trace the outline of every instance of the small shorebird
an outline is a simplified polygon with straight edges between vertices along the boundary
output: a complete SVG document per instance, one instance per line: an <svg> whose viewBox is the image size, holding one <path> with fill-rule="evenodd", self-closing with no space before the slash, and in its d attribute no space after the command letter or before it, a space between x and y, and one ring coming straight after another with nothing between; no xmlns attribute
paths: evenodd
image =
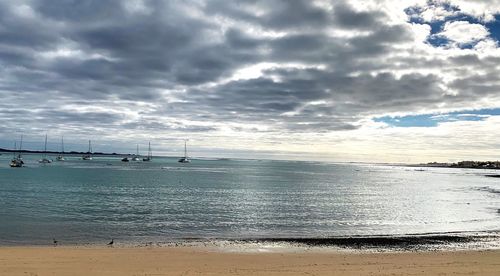
<svg viewBox="0 0 500 276"><path fill-rule="evenodd" d="M112 246L114 243L114 239L113 239L107 244L110 246Z"/></svg>
<svg viewBox="0 0 500 276"><path fill-rule="evenodd" d="M53 237L53 242L54 246L57 246L58 241L54 238Z"/></svg>

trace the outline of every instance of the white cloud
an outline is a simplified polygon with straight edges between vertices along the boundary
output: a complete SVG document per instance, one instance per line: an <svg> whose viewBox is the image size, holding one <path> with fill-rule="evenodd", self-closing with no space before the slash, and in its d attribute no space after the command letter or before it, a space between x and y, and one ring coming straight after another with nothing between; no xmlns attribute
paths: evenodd
<svg viewBox="0 0 500 276"><path fill-rule="evenodd" d="M452 22L446 22L443 28L443 31L437 34L439 36L443 36L457 44L461 45L476 42L484 39L489 36L489 32L486 27L480 24L470 23L466 21L454 21Z"/></svg>
<svg viewBox="0 0 500 276"><path fill-rule="evenodd" d="M485 121L443 123L434 128L396 128L370 119L388 114L434 114L500 106L500 50L484 26L461 21L447 23L440 35L452 41L455 46L477 42L474 48L436 47L426 42L431 32L430 24L409 23L405 8L415 5L426 6L429 1L334 1L330 2L292 1L254 1L250 4L200 0L179 2L149 1L122 2L96 1L83 5L46 2L28 2L16 9L14 2L4 3L0 0L0 30L7 32L0 43L0 121L0 138L12 138L11 133L20 128L27 135L51 129L53 133L77 140L87 135L128 144L138 139L162 141L155 148L171 148L178 137L196 137L191 145L207 152L216 146L239 152L249 150L345 160L409 161L427 161L433 158L460 158L467 155L482 157L496 147L487 141L499 133L495 128L498 118L489 118ZM486 18L493 10L480 0L481 5L469 6L463 1L451 1L469 13ZM424 11L424 21L440 20L455 13L435 5ZM447 144L464 146L455 151ZM457 138L467 134L467 142Z"/></svg>
<svg viewBox="0 0 500 276"><path fill-rule="evenodd" d="M427 7L422 13L421 15L422 19L426 22L430 22L443 20L449 17L457 14L457 12L456 11L448 10L445 9L441 6L430 6L432 7Z"/></svg>
<svg viewBox="0 0 500 276"><path fill-rule="evenodd" d="M450 3L457 6L463 13L482 19L484 21L494 21L494 15L500 13L500 0L476 0L472 1L468 0L451 0Z"/></svg>

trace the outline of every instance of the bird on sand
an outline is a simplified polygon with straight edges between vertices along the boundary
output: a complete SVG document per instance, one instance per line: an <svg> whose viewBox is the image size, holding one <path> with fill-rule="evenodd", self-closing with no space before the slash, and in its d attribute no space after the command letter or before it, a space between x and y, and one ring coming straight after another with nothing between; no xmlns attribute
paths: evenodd
<svg viewBox="0 0 500 276"><path fill-rule="evenodd" d="M53 242L54 246L57 246L58 241L54 238L53 237Z"/></svg>
<svg viewBox="0 0 500 276"><path fill-rule="evenodd" d="M114 239L113 239L107 244L110 246L112 246L114 243Z"/></svg>

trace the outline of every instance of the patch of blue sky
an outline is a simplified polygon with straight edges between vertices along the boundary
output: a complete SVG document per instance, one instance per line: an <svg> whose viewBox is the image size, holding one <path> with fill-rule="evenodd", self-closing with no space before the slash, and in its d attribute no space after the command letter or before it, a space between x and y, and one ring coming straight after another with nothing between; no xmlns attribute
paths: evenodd
<svg viewBox="0 0 500 276"><path fill-rule="evenodd" d="M410 7L405 10L406 14L410 17L409 21L412 23L423 24L428 24L431 28L431 34L426 42L436 47L440 47L449 45L449 40L445 37L438 35L442 30L444 26L447 22L460 21L466 21L472 24L479 24L483 25L488 29L491 38L497 41L500 41L500 14L496 14L493 21L484 22L480 19L460 12L459 8L445 3L440 6L448 11L453 12L453 15L447 17L442 20L437 20L430 22L426 22L421 16L424 10L420 7ZM463 49L470 49L478 42L474 43L459 45ZM430 1L429 1L429 5L437 5Z"/></svg>
<svg viewBox="0 0 500 276"><path fill-rule="evenodd" d="M485 25L488 29L490 33L490 36L497 41L500 41L500 14L496 14L498 15L495 15L495 20L493 21L487 22Z"/></svg>
<svg viewBox="0 0 500 276"><path fill-rule="evenodd" d="M444 47L450 44L450 40L442 36L434 35L432 35L428 37L427 42L430 44L435 47Z"/></svg>
<svg viewBox="0 0 500 276"><path fill-rule="evenodd" d="M481 121L491 116L500 116L500 108L495 108L493 109L486 109L462 111L458 112L442 113L426 114L402 116L390 117L392 116L385 116L372 119L376 122L382 122L395 127L436 127L440 123L448 122L465 121Z"/></svg>

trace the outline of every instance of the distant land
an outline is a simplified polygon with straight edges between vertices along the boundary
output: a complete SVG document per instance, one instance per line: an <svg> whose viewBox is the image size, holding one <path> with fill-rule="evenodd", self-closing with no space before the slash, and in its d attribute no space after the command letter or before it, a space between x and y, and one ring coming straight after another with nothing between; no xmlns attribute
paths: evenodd
<svg viewBox="0 0 500 276"><path fill-rule="evenodd" d="M57 151L47 151L27 150L20 150L22 151L9 149L0 148L0 154L1 152L10 153L15 153L19 152L22 153L47 154L61 154L61 152ZM91 153L93 155L110 156L134 156L135 154L114 153L93 152ZM91 152L88 152L68 151L70 152L65 152L62 154L71 155L77 155L90 154L90 153Z"/></svg>
<svg viewBox="0 0 500 276"><path fill-rule="evenodd" d="M413 165L414 166L435 167L459 168L464 168L485 169L500 169L500 161L459 161L461 162L453 163L446 163L432 162L423 164Z"/></svg>

